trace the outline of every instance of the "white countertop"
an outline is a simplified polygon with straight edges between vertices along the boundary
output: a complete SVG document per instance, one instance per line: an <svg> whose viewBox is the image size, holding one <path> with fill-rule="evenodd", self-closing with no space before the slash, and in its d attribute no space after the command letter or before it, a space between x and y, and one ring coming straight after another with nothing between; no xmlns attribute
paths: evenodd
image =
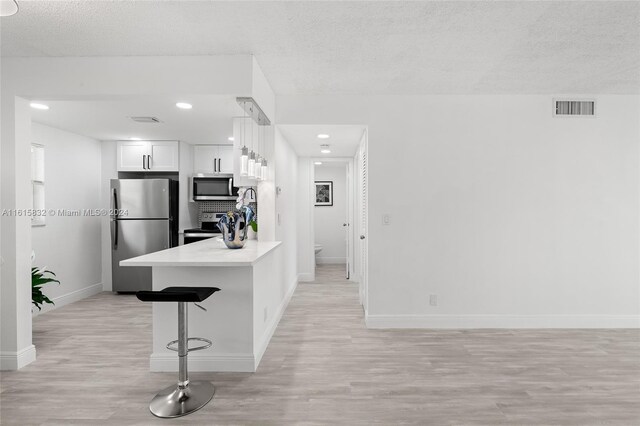
<svg viewBox="0 0 640 426"><path fill-rule="evenodd" d="M250 266L256 263L263 257L278 247L282 243L278 241L265 242L254 240L248 241L242 249L228 249L220 239L211 238L205 240L168 249L121 261L120 266L155 266L159 267L176 266L203 266L207 267L220 266Z"/></svg>

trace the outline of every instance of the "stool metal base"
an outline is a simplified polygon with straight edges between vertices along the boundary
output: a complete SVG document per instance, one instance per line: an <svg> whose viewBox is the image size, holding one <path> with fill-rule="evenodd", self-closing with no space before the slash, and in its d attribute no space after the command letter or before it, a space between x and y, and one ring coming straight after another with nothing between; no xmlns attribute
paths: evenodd
<svg viewBox="0 0 640 426"><path fill-rule="evenodd" d="M172 385L161 391L154 397L150 404L149 408L152 414L161 418L173 418L183 416L198 410L204 406L213 398L215 392L215 388L210 382L190 382L187 387L181 388L176 385Z"/></svg>

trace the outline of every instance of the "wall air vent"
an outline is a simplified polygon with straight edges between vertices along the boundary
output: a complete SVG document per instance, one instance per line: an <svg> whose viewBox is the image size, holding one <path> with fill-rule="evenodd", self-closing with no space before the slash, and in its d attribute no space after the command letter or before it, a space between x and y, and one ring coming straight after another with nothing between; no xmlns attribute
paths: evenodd
<svg viewBox="0 0 640 426"><path fill-rule="evenodd" d="M595 116L595 101L591 100L554 100L554 116Z"/></svg>
<svg viewBox="0 0 640 426"><path fill-rule="evenodd" d="M133 121L141 123L161 123L161 122L157 117L139 116L134 116L130 117Z"/></svg>

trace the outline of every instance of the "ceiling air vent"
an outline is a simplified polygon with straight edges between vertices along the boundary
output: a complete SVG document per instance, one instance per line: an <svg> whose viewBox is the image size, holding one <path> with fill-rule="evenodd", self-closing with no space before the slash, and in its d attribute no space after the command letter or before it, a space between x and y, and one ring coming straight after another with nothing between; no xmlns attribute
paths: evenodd
<svg viewBox="0 0 640 426"><path fill-rule="evenodd" d="M554 100L555 107L554 112L554 116L595 116L595 101L591 100Z"/></svg>
<svg viewBox="0 0 640 426"><path fill-rule="evenodd" d="M134 117L130 117L133 121L141 123L161 123L161 122L157 117L139 116L132 116Z"/></svg>

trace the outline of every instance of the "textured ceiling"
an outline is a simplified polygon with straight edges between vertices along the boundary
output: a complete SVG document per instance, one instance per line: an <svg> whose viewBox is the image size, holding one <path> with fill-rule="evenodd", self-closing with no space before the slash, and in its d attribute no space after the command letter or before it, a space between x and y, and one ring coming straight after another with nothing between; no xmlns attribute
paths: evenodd
<svg viewBox="0 0 640 426"><path fill-rule="evenodd" d="M490 93L640 93L640 3L636 1L572 2L426 2L406 1L378 2L316 2L106 1L19 1L21 8L19 14L0 20L2 56L89 56L254 54L277 94L365 93L370 94Z"/></svg>

